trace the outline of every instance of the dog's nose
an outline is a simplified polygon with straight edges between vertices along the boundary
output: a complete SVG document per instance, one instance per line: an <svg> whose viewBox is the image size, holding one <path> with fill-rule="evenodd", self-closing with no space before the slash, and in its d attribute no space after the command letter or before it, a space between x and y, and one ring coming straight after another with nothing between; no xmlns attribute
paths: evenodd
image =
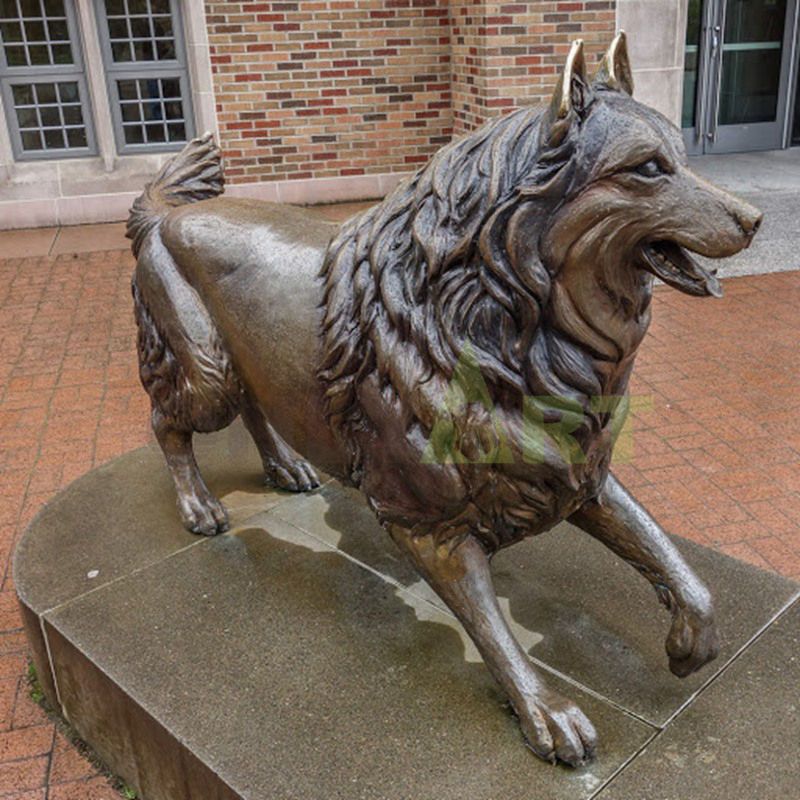
<svg viewBox="0 0 800 800"><path fill-rule="evenodd" d="M750 206L738 209L733 213L737 223L742 230L748 237L752 238L758 230L763 219L763 213L753 207Z"/></svg>

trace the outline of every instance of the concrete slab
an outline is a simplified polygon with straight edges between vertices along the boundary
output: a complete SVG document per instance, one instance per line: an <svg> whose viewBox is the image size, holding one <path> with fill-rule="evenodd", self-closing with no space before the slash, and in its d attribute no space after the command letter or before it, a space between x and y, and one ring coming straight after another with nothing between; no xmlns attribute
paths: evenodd
<svg viewBox="0 0 800 800"><path fill-rule="evenodd" d="M695 701L689 709L651 743L639 757L598 795L598 800L627 800L644 797L650 800L731 799L787 800L800 796L800 776L797 763L798 744L800 737L800 604L796 604Z"/></svg>
<svg viewBox="0 0 800 800"><path fill-rule="evenodd" d="M134 451L83 476L45 506L33 524L37 536L25 536L16 550L15 562L25 567L18 570L16 588L21 601L35 613L40 614L199 542L199 538L183 529L177 514L174 490L159 449L155 446ZM233 521L252 515L294 495L265 487L259 458L250 438L238 423L212 437L195 436L195 449L209 487L226 501ZM58 553L58 564L53 563L53 553Z"/></svg>
<svg viewBox="0 0 800 800"><path fill-rule="evenodd" d="M783 192L800 193L800 148L791 148L783 150L696 156L689 159L691 168L719 186L735 193L744 194Z"/></svg>
<svg viewBox="0 0 800 800"><path fill-rule="evenodd" d="M597 762L576 771L544 765L523 747L517 725L463 630L411 570L355 494L332 483L302 497L263 488L259 461L245 431L238 426L198 441L198 458L212 488L229 504L235 528L214 540L191 536L178 525L172 488L156 446L131 453L85 476L52 501L25 534L15 560L15 579L35 660L47 696L112 769L149 800L235 800L239 798L530 798L589 800L693 702L702 688L729 663L797 592L795 584L686 543L687 556L715 590L723 631L723 656L703 674L682 684L668 673L662 645L669 624L644 581L588 537L566 526L499 554L493 567L503 607L524 647L548 672L555 687L579 702L598 728L602 743Z"/></svg>
<svg viewBox="0 0 800 800"><path fill-rule="evenodd" d="M797 590L797 584L685 540L677 540L688 561L713 590L721 632L721 652L718 661L684 680L676 679L668 669L664 643L671 622L668 612L659 605L649 584L599 543L566 523L546 534L499 552L492 562L495 585L514 627L535 643L529 651L533 658L577 681L654 724L663 724L773 616ZM292 498L268 513L264 519L276 516L336 547L427 600L440 605L439 600L408 564L356 494L331 483L315 496Z"/></svg>
<svg viewBox="0 0 800 800"><path fill-rule="evenodd" d="M17 258L47 256L50 251L58 230L55 226L47 228L37 228L0 231L0 258Z"/></svg>
<svg viewBox="0 0 800 800"><path fill-rule="evenodd" d="M530 798L532 786L539 797L568 800L586 798L654 734L653 730L610 705L562 683L558 688L577 698L596 723L603 744L599 759L590 766L576 770L550 767L525 749L515 722L481 662L466 659L463 641L451 619L288 525L271 528L247 527L234 534L203 542L130 577L78 599L45 617L63 710L77 730L149 800L190 797L181 790L181 761L166 765L148 742L113 735L100 681L84 678L87 660L125 692L117 724L124 728L130 705L145 710L163 731L156 741L178 741L240 798L453 798Z"/></svg>

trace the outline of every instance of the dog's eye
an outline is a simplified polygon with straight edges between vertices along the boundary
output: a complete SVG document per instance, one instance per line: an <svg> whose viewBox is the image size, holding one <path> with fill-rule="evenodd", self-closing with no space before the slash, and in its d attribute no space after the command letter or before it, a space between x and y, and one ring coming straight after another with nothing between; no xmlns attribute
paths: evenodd
<svg viewBox="0 0 800 800"><path fill-rule="evenodd" d="M656 159L651 159L634 168L633 171L644 177L651 178L659 177L661 175L665 174L664 171L659 163Z"/></svg>

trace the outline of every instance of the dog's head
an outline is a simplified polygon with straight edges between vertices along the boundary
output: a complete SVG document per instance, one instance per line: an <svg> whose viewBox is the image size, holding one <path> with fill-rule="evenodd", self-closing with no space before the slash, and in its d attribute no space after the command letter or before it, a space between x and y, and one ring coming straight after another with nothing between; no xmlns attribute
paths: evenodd
<svg viewBox="0 0 800 800"><path fill-rule="evenodd" d="M721 288L714 272L701 266L690 253L713 258L729 257L749 245L763 218L759 210L708 183L689 169L681 133L664 115L632 99L633 85L623 32L616 37L593 80L587 79L581 42L574 43L540 132L544 149L558 149L568 142L573 149L571 173L565 199L543 241L543 256L560 270L586 269L587 263L595 264L603 273L602 278L618 294L644 270L687 294L720 296Z"/></svg>

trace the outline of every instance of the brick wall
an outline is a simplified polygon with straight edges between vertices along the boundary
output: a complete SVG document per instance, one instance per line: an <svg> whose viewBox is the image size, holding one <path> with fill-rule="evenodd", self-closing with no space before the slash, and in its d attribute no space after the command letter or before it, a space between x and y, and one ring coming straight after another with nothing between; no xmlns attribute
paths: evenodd
<svg viewBox="0 0 800 800"><path fill-rule="evenodd" d="M220 134L227 161L226 173L233 182L243 182L408 171L424 161L451 137L449 24L447 6L436 0L342 0L282 2L207 2L206 10Z"/></svg>
<svg viewBox="0 0 800 800"><path fill-rule="evenodd" d="M548 2L544 0L499 3L482 0L450 0L452 50L452 91L455 134L473 129L490 117L524 105L537 103L549 98L573 39L584 38L588 67L593 69L615 34L616 12L614 0L599 0Z"/></svg>
<svg viewBox="0 0 800 800"><path fill-rule="evenodd" d="M614 36L614 1L489 3L484 0L297 0L293 2L221 2L205 0L218 119L229 179L235 183L406 172L425 162L453 133L471 129L490 116L548 95L572 39L582 36L590 53L599 52Z"/></svg>

